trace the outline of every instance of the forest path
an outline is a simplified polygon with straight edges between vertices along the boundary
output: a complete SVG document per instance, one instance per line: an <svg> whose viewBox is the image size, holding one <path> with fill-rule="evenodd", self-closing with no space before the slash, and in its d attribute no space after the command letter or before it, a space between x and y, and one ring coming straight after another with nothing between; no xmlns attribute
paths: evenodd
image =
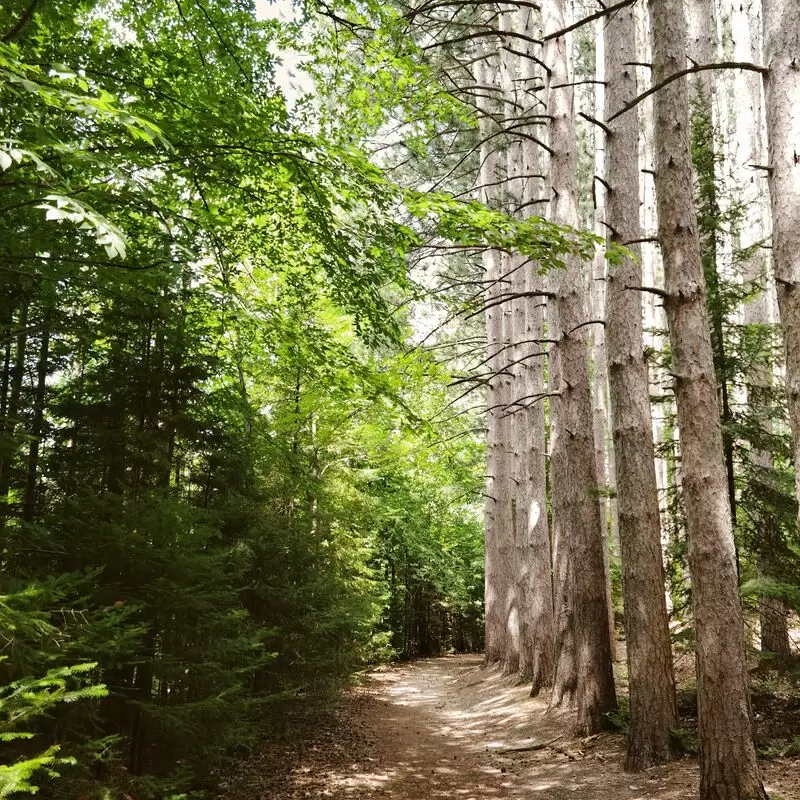
<svg viewBox="0 0 800 800"><path fill-rule="evenodd" d="M695 760L686 759L636 775L623 772L623 737L609 732L587 740L573 739L562 722L545 717L546 701L529 697L527 687L493 669L483 669L481 656L464 655L422 660L384 668L372 673L368 684L352 690L331 724L314 732L301 743L295 743L293 755L275 775L276 750L264 751L220 797L229 800L284 800L304 798L351 800L490 800L494 798L540 798L544 800L673 800L697 797L697 772ZM800 800L800 761L780 759L764 763L767 790L787 800Z"/></svg>

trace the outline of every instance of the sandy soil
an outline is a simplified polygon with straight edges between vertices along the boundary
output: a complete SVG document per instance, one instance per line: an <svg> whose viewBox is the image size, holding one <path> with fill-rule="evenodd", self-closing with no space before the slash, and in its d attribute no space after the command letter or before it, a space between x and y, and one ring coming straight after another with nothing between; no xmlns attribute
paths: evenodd
<svg viewBox="0 0 800 800"><path fill-rule="evenodd" d="M410 800L518 798L553 800L643 800L648 797L669 800L697 797L697 768L691 758L635 775L622 771L624 741L618 734L604 734L585 740L572 739L564 722L545 717L546 701L528 697L527 688L493 670L483 669L480 656L456 656L418 661L373 672L367 685L352 690L331 718L278 752L273 744L229 780L219 800L286 800L298 798L331 798L335 800ZM763 764L768 793L790 800L800 800L800 759L777 759Z"/></svg>

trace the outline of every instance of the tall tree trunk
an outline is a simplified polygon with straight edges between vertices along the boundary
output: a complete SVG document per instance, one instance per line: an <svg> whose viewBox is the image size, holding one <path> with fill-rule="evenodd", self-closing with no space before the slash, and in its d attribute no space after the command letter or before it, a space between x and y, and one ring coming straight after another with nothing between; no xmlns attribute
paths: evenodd
<svg viewBox="0 0 800 800"><path fill-rule="evenodd" d="M597 500L598 489L587 356L586 319L580 261L569 257L565 269L550 273L551 301L548 306L549 335L555 342L551 350L550 369L551 386L555 394L551 402L552 449L551 453L557 665L551 707L558 708L574 704L577 708L576 730L585 734L598 730L605 723L604 714L616 705L603 559L603 535ZM575 126L572 89L568 69L567 39L563 36L549 40L544 59L550 70L548 77L548 111L550 118L552 222L577 227ZM564 27L563 0L548 0L543 9L545 34Z"/></svg>
<svg viewBox="0 0 800 800"><path fill-rule="evenodd" d="M693 203L688 94L685 82L678 79L661 88L655 95L656 147L656 182L659 228L665 271L665 304L668 318L683 467L683 476L697 640L698 727L700 744L701 800L765 800L752 737L749 696L743 639L743 624L727 488L727 478L697 222ZM682 0L651 0L653 61L653 81L656 86L686 66L686 32Z"/></svg>
<svg viewBox="0 0 800 800"><path fill-rule="evenodd" d="M31 426L25 491L23 501L23 519L27 522L33 522L36 516L37 506L37 491L39 462L42 436L44 431L44 417L47 377L49 369L50 329L50 311L45 314L37 368L37 380L34 398L33 420Z"/></svg>
<svg viewBox="0 0 800 800"><path fill-rule="evenodd" d="M126 488L126 471L128 456L127 408L129 400L123 386L122 377L125 373L126 363L126 355L123 341L119 338L112 340L108 361L110 374L116 376L106 409L103 455L106 491L111 495L122 496ZM115 300L108 311L111 316L121 312L121 304Z"/></svg>
<svg viewBox="0 0 800 800"><path fill-rule="evenodd" d="M598 481L602 489L597 498L603 531L604 576L607 594L607 608L612 660L616 660L615 624L612 597L610 553L612 540L618 539L618 526L616 502L606 491L614 485L615 468L613 452L609 435L610 428L608 386L608 368L604 324L606 296L605 285L606 264L604 250L598 246L593 261L588 296L591 306L589 312L592 350L593 380L593 412L595 451ZM594 231L600 237L604 237L606 229L606 198L602 182L606 180L606 141L599 127L595 127L593 196L594 200ZM600 19L597 26L595 66L594 117L601 122L605 115L605 62L603 28L607 21Z"/></svg>
<svg viewBox="0 0 800 800"><path fill-rule="evenodd" d="M789 416L793 437L796 495L800 499L800 93L797 88L800 65L800 5L794 0L763 0L764 51L765 65L769 70L764 80L766 117L769 158L769 182L772 213L772 249L773 265L784 343L786 366L786 388Z"/></svg>
<svg viewBox="0 0 800 800"><path fill-rule="evenodd" d="M544 402L540 399L544 391L544 365L539 342L543 337L543 298L531 296L521 299L523 313L517 321L521 328L515 333L520 358L524 359L519 366L522 377L518 390L526 405L515 413L521 427L521 457L518 491L516 535L522 642L520 668L520 678L530 681L532 696L552 685L554 664L553 654L554 632L551 556L546 497L546 451ZM534 214L543 197L544 152L531 138L523 138L520 145L521 178L518 183L519 216L527 218ZM527 88L533 86L537 77L535 61L527 54L520 57L518 73L523 90L517 93L523 114L536 115L538 101ZM534 39L541 38L541 20L537 11L520 8L515 17L515 28L522 34ZM520 290L531 293L542 293L545 282L527 258L520 269ZM539 138L532 124L530 134Z"/></svg>
<svg viewBox="0 0 800 800"><path fill-rule="evenodd" d="M660 521L650 409L648 369L643 345L641 292L632 289L642 284L639 246L633 243L640 239L638 162L630 156L638 151L639 121L635 110L612 121L606 145L606 157L609 188L606 211L609 242L629 246L635 257L622 259L618 265L609 267L607 278L606 340L608 357L612 436L615 451L616 477L630 699L630 725L628 730L626 768L639 771L671 759L670 731L676 727L677 717L671 649L665 594ZM609 118L637 95L634 9L623 8L608 20L605 27L606 113Z"/></svg>
<svg viewBox="0 0 800 800"><path fill-rule="evenodd" d="M514 403L523 395L525 364L518 341L525 317L525 298L519 296L525 289L524 257L509 253L501 253L503 282L501 291L511 293L509 300L498 308L503 311L503 327L502 374L493 379L500 381L503 393L500 425L505 446L508 472L506 478L507 496L505 500L508 506L504 513L509 525L507 538L510 545L504 564L507 573L502 580L509 583L504 612L506 628L506 645L502 664L507 673L519 672L521 658L524 596L519 593L520 572L525 570L519 559L523 555L518 538L520 513L522 506L523 455L525 443L524 418L517 413L519 406ZM502 204L509 215L514 215L520 203L521 149L518 137L509 136L500 158L498 180L503 180ZM500 83L502 98L502 119L511 121L518 116L517 91L517 57L506 49L500 52ZM512 12L507 12L500 15L499 25L504 31L513 29Z"/></svg>
<svg viewBox="0 0 800 800"><path fill-rule="evenodd" d="M510 382L504 368L509 357L505 349L506 333L505 318L508 305L504 303L495 304L508 289L499 251L489 250L484 252L483 259L487 292L486 326L489 370L493 373L488 389L487 477L485 519L485 592L486 660L488 664L505 663L509 647L509 613L514 604L516 593L514 539L511 516L510 460L508 450L510 429L506 406L514 399L508 397ZM485 204L496 205L497 180L506 171L501 163L496 141L490 138L494 127L489 116L488 101L482 100L479 109L482 142L479 197ZM499 76L495 56L486 52L486 58L476 64L476 82L480 85L496 85Z"/></svg>
<svg viewBox="0 0 800 800"><path fill-rule="evenodd" d="M664 389L668 378L657 358L649 364L650 395L659 401L651 405L654 443L663 447L661 452L656 448L656 476L662 528L662 551L673 531L669 500L672 487L669 481L672 419L674 415L674 397ZM654 180L655 153L654 148L654 121L652 97L641 103L640 121L642 133L639 137L640 189L641 203L640 221L644 238L649 239L657 229L657 219ZM661 353L665 348L666 322L662 299L655 294L645 293L642 298L644 330L643 335L646 352ZM632 6L635 19L636 62L641 65L636 72L638 86L649 83L652 76L648 65L652 63L649 8L647 4L637 3ZM655 242L646 239L640 246L643 285L663 287L663 267L660 249Z"/></svg>
<svg viewBox="0 0 800 800"><path fill-rule="evenodd" d="M767 156L763 133L764 124L762 82L757 74L745 70L734 76L735 92L741 108L735 119L736 131L733 167L737 175L737 187L741 187L745 218L736 243L738 251L748 253L742 265L744 281L765 287L762 292L745 302L742 312L745 325L765 328L773 323L774 285L768 278L769 266L768 250L761 246L768 236L769 206L762 188L767 177L751 166L767 163ZM786 604L781 598L765 597L759 599L760 641L762 651L785 656L790 653ZM761 36L760 23L750 6L739 5L732 8L731 19L734 60L755 62L761 57ZM766 401L772 390L772 372L769 363L757 363L748 376L747 390L748 404L760 427L769 435L773 428ZM767 554L777 533L775 517L770 513L759 516L759 572L765 578L775 577L775 565ZM752 477L758 493L758 482L774 472L773 454L768 450L754 447L750 454Z"/></svg>
<svg viewBox="0 0 800 800"><path fill-rule="evenodd" d="M28 321L29 299L25 297L20 301L16 329L16 341L12 367L9 381L10 385L6 415L1 422L2 426L0 441L0 509L0 530L8 514L8 496L11 485L11 471L15 453L15 435L20 409L28 340Z"/></svg>
<svg viewBox="0 0 800 800"><path fill-rule="evenodd" d="M731 430L733 419L729 395L728 374L728 358L725 341L726 307L721 292L718 250L718 239L722 231L722 213L718 197L717 152L714 113L715 78L713 71L704 71L690 77L693 163L696 177L696 199L702 259L707 290L715 371L717 376L729 501L732 520L736 521L736 496L735 485L734 440ZM713 0L690 0L686 3L687 19L687 56L692 63L705 64L714 62L716 26Z"/></svg>
<svg viewBox="0 0 800 800"><path fill-rule="evenodd" d="M8 408L8 398L11 376L12 350L13 337L12 330L13 316L6 298L0 297L0 311L2 318L0 325L0 335L3 343L2 374L0 378L0 433L4 430ZM0 439L0 449L5 443ZM2 450L0 450L0 459L2 459Z"/></svg>

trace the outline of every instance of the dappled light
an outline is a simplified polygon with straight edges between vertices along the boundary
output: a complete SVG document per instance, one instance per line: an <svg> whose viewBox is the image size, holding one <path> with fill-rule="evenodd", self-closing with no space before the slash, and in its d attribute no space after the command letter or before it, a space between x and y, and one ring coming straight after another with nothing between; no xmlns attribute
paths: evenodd
<svg viewBox="0 0 800 800"><path fill-rule="evenodd" d="M570 735L568 726L546 714L546 701L530 697L526 686L497 668L484 668L480 656L452 656L392 666L372 673L368 684L351 690L349 699L358 713L344 716L349 725L334 725L334 742L354 758L337 760L336 749L307 747L270 800L299 797L371 800L419 800L499 798L557 800L682 800L695 795L698 779L696 761L687 758L634 775L623 772L623 736L612 732L577 740ZM800 766L785 761L767 766L768 788L787 800L800 800ZM236 800L235 786L222 800ZM354 728L361 733L353 740Z"/></svg>

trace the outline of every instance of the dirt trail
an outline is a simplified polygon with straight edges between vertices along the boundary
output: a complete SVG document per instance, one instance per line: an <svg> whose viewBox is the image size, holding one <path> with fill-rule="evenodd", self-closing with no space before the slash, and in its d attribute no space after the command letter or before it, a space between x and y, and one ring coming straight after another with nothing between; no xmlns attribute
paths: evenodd
<svg viewBox="0 0 800 800"><path fill-rule="evenodd" d="M547 800L627 800L695 798L697 790L697 773L695 761L687 759L634 776L623 771L623 737L608 733L584 741L571 738L564 723L545 717L545 701L529 697L526 687L496 671L483 669L479 656L455 656L414 662L374 672L368 685L352 690L331 728L319 731L295 750L289 761L284 760L281 775L267 778L265 770L274 769L275 751L265 753L219 797L228 800L285 800L297 798L332 798L336 800L439 800L482 800L494 798L540 798ZM780 759L764 764L768 791L788 800L800 800L800 760Z"/></svg>

